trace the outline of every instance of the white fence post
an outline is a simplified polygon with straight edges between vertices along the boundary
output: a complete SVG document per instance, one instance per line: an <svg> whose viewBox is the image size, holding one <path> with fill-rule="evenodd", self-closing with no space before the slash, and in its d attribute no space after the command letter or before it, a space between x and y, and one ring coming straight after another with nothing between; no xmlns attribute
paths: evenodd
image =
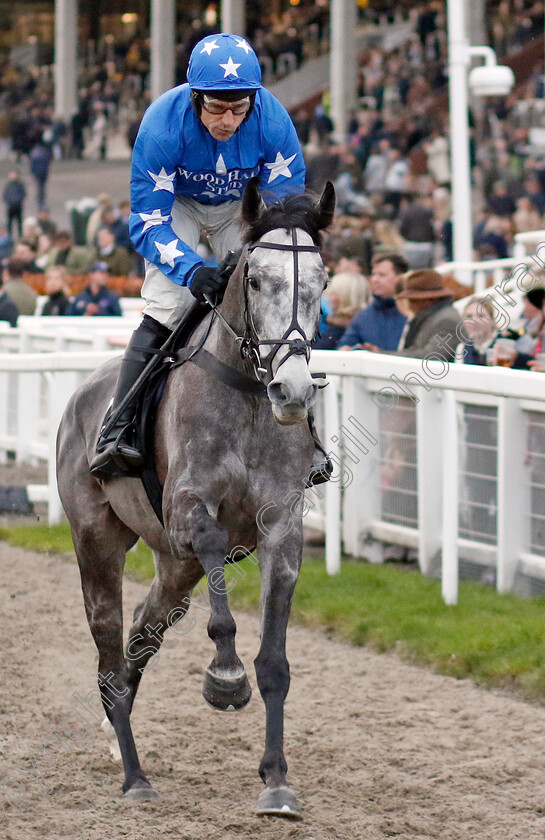
<svg viewBox="0 0 545 840"><path fill-rule="evenodd" d="M419 565L422 572L428 575L432 570L432 564L441 550L442 490L441 462L440 457L443 443L442 428L443 413L439 392L434 390L426 391L422 386L416 386L419 400L416 407L417 419L417 471L418 495L419 555Z"/></svg>
<svg viewBox="0 0 545 840"><path fill-rule="evenodd" d="M379 542L369 539L372 524L380 519L381 504L380 491L379 412L378 404L373 401L372 395L367 389L366 379L345 376L343 384L342 415L342 429L344 433L343 460L346 482L343 505L343 537L346 552L355 556L363 556L371 562L382 562L382 547Z"/></svg>
<svg viewBox="0 0 545 840"><path fill-rule="evenodd" d="M41 377L40 373L27 372L19 374L17 386L17 420L16 443L16 457L18 461L23 462L30 460L31 450L31 443L37 438L38 434L40 411L40 387Z"/></svg>
<svg viewBox="0 0 545 840"><path fill-rule="evenodd" d="M328 574L332 575L341 572L341 511L342 475L337 482L333 477L325 486L326 502L326 567ZM329 377L329 383L324 392L325 426L325 447L335 462L340 463L340 454L338 438L339 422L338 387L338 377Z"/></svg>
<svg viewBox="0 0 545 840"><path fill-rule="evenodd" d="M443 393L443 501L442 516L443 520L442 553L442 595L446 605L456 605L458 601L458 526L459 462L457 404L453 392L446 389Z"/></svg>
<svg viewBox="0 0 545 840"><path fill-rule="evenodd" d="M78 384L78 374L74 371L58 371L46 378L49 386L48 435L49 454L48 465L48 484L49 488L48 499L48 520L50 524L56 524L62 520L63 510L58 491L56 473L56 440L58 427L62 414L71 395L75 390Z"/></svg>
<svg viewBox="0 0 545 840"><path fill-rule="evenodd" d="M512 589L514 582L520 554L528 546L527 533L527 517L529 513L529 504L524 464L527 441L524 432L526 428L526 418L517 400L502 398L498 408L498 495L497 520L498 524L497 547L497 589L501 592L506 592Z"/></svg>
<svg viewBox="0 0 545 840"><path fill-rule="evenodd" d="M10 374L5 371L0 371L0 447L3 447L0 451L0 463L6 461L6 450L3 446L8 437L9 403L8 399Z"/></svg>

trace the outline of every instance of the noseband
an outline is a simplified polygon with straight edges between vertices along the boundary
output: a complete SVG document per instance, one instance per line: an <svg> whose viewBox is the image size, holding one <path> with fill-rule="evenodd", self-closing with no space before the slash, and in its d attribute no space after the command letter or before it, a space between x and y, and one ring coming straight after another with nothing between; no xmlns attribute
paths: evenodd
<svg viewBox="0 0 545 840"><path fill-rule="evenodd" d="M294 262L294 285L291 322L280 339L260 339L255 329L250 309L248 292L249 280L249 272L248 261L245 262L243 274L244 313L245 333L241 341L240 349L242 357L251 361L257 377L264 385L268 385L274 377L272 369L273 361L282 346L288 346L288 351L277 367L283 364L293 355L304 355L308 363L311 343L298 321L299 281L299 263L298 256L300 252L320 252L320 247L313 245L298 245L296 231L293 227L291 233L292 243L287 245L264 242L257 242L249 246L248 254L258 248L263 248L292 253ZM272 346L271 352L263 360L260 350L261 346ZM288 338L294 333L299 334L300 338Z"/></svg>

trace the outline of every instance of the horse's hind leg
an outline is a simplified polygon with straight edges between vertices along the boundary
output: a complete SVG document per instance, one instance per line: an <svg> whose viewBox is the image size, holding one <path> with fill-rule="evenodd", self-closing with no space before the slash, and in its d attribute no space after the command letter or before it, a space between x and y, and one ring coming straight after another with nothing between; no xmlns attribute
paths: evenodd
<svg viewBox="0 0 545 840"><path fill-rule="evenodd" d="M185 491L172 496L166 511L166 524L171 544L175 554L182 557L189 552L197 557L207 577L210 605L210 616L208 624L208 634L216 646L216 654L206 672L203 688L203 695L206 701L215 708L222 710L236 710L246 705L251 698L251 690L244 667L235 650L236 625L229 608L225 586L224 573L225 558L228 552L228 535L226 530L210 515L201 499L192 493Z"/></svg>
<svg viewBox="0 0 545 840"><path fill-rule="evenodd" d="M107 716L115 731L124 765L125 777L122 791L131 798L150 798L156 795L141 769L130 724L130 716L133 700L133 695L128 680L127 664L123 654L122 580L126 551L136 542L136 535L120 522L107 505L103 505L94 520L87 512L85 525L73 527L73 537L80 570L84 602L89 626L99 653L98 679L102 702Z"/></svg>

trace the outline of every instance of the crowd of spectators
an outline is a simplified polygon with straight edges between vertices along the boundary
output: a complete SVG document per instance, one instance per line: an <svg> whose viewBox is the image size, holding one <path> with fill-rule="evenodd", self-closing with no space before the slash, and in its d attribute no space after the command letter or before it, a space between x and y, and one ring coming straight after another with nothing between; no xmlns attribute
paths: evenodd
<svg viewBox="0 0 545 840"><path fill-rule="evenodd" d="M14 156L18 162L28 156L32 163L41 204L45 202L43 187L47 178L49 163L53 160L67 157L104 159L107 154L108 138L113 132L123 130L129 145L133 145L141 118L149 102L150 74L150 36L143 30L129 40L104 37L81 59L78 74L78 107L70 119L63 119L54 113L53 65L16 67L7 56L0 57L0 158ZM309 6L294 6L283 12L271 11L265 16L250 8L247 18L247 33L260 59L265 83L269 84L298 68L303 61L327 51L329 47L329 9L326 3ZM208 33L217 32L217 24L208 24L202 19L192 19L181 10L177 30L175 82L179 84L185 81L188 60L193 46Z"/></svg>
<svg viewBox="0 0 545 840"><path fill-rule="evenodd" d="M452 259L452 236L447 96L447 64L444 4L432 2L418 17L413 36L390 52L371 47L362 54L358 106L351 118L348 143L341 146L332 141L334 127L323 131L322 114L302 108L295 115L295 122L306 151L309 186L319 191L327 177L335 182L340 213L363 221L362 228L375 248L402 250L412 268L431 267L440 261ZM512 254L515 233L544 227L545 199L545 146L531 143L531 125L522 125L517 116L521 102L543 97L543 61L539 59L525 83L507 97L494 98L471 113L471 150L474 206L476 212L474 243L476 259L501 258ZM522 49L532 35L543 30L543 8L520 0L513 24L507 28L505 37L499 38L496 24L489 35L497 48L507 52ZM351 237L355 225L341 219L334 247L343 248L342 237ZM364 271L368 272L370 254L368 249Z"/></svg>
<svg viewBox="0 0 545 840"><path fill-rule="evenodd" d="M400 279L452 258L448 116L446 97L447 44L444 2L431 1L416 8L412 3L397 3L392 15L405 11L413 29L394 49L386 49L371 38L359 57L358 104L350 119L348 142L336 145L327 98L292 114L307 160L307 185L318 193L327 178L335 181L338 211L325 243L325 257L332 279L325 304L327 317L316 347L365 346L398 353L407 314L416 320L418 305L400 286ZM149 39L144 36L100 53L80 72L78 109L69 125L56 118L52 108L53 90L50 68L17 70L6 64L0 77L0 154L11 154L15 162L2 190L6 225L0 227L0 259L17 258L30 274L58 269L51 280L51 308L62 307L67 293L67 276L87 274L96 263L106 263L109 275L143 276L142 262L132 247L128 233L129 204L100 194L86 222L83 242L73 231L58 229L47 208L46 185L51 161L64 156L105 157L108 132L123 125L132 144L149 94ZM545 150L531 144L529 128L517 116L521 98L530 101L544 97L543 66L538 61L525 83L513 95L495 99L471 113L471 154L476 223L474 233L475 258L510 256L515 233L545 227ZM267 21L248 19L248 34L264 66L278 76L278 57L284 54L294 55L296 65L328 48L328 5L299 5ZM494 13L489 15L489 38L499 57L524 48L535 33L543 31L543 6L526 0L516 0L509 15L504 0L490 0ZM207 30L189 23L181 34L177 58L178 82L184 81L189 51ZM28 156L28 178L35 180L37 214L25 219L24 208L30 188L21 171ZM389 317L388 325L378 341L376 324ZM483 356L475 346L463 360ZM362 6L360 24L374 13Z"/></svg>
<svg viewBox="0 0 545 840"><path fill-rule="evenodd" d="M17 314L35 314L38 297L31 283L37 282L46 293L47 299L41 310L41 315L121 315L119 296L108 287L108 282L118 277L123 285L132 280L130 294L143 280L143 260L135 251L129 236L129 202L125 200L116 205L106 192L98 195L93 208L89 207L77 243L73 230L58 227L46 205L42 205L35 216L24 216L25 181L15 167L7 176L3 195L5 207L6 222L0 225L0 260L3 283L0 287L0 318L16 326ZM7 305L6 297L12 304ZM85 287L80 289L83 280Z"/></svg>
<svg viewBox="0 0 545 840"><path fill-rule="evenodd" d="M322 108L299 110L294 119L305 149L309 186L319 193L326 179L335 181L339 211L326 241L325 252L334 287L336 275L345 271L342 261L352 259L354 276L368 277L373 298L355 315L344 332L340 332L335 314L336 293L325 303L328 310L316 347L337 348L363 349L419 356L413 334L421 322L434 327L433 311L454 317L449 296L433 266L453 259L447 96L447 57L445 5L432 0L418 15L412 36L390 52L372 46L362 54L358 106L352 116L347 144L334 143L334 125L326 126ZM510 96L491 99L487 105L477 103L469 115L474 219L474 255L477 260L511 257L516 233L545 229L545 145L533 142L532 125L523 125L519 117L521 103L544 98L543 63L540 58L525 81ZM480 309L483 322L475 332L442 351L445 360L536 369L541 344L526 329L502 335L495 324L489 325ZM505 2L497 3L489 19L489 38L501 61L529 44L533 36L543 37L543 6L519 0L507 15ZM411 320L404 333L393 338L383 324L378 331L381 341L370 338L379 318L391 322L408 314ZM393 275L397 259L405 261L404 288L396 288ZM410 285L424 283L419 295L409 294ZM380 274L392 274L385 294ZM434 294L428 295L425 284L436 284ZM469 309L470 315L481 302L473 300ZM538 280L537 296L545 284Z"/></svg>

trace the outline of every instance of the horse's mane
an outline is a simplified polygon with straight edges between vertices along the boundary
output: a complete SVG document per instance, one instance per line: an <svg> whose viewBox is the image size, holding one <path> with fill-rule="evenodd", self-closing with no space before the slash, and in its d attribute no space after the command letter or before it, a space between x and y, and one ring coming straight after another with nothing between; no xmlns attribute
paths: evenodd
<svg viewBox="0 0 545 840"><path fill-rule="evenodd" d="M265 234L270 231L282 228L287 231L292 228L299 228L308 233L316 246L321 246L322 242L320 231L321 210L312 197L307 194L290 196L279 202L268 206L250 226L243 239L246 245L257 241Z"/></svg>

